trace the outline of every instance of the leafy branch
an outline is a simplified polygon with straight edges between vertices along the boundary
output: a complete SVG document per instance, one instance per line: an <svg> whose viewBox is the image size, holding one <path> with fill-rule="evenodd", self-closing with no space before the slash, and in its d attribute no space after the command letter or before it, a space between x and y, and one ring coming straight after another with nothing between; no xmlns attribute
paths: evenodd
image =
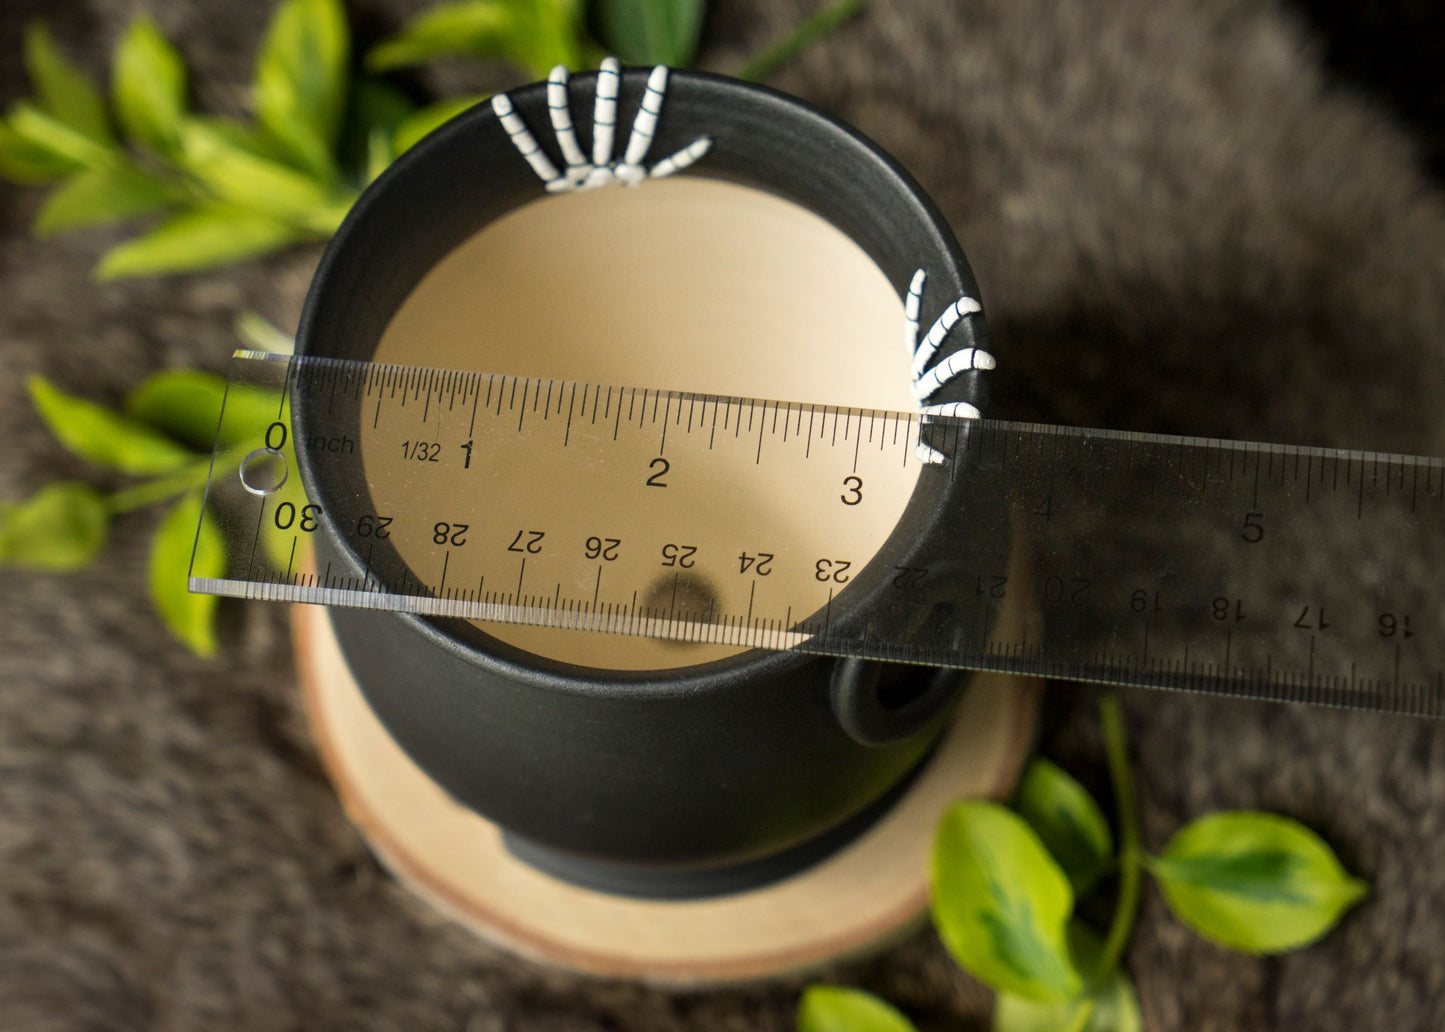
<svg viewBox="0 0 1445 1032"><path fill-rule="evenodd" d="M187 110L188 75L182 58L149 17L132 21L117 49L108 99L93 80L65 58L42 23L30 24L24 42L26 63L36 96L13 104L0 124L0 174L22 182L57 183L34 220L37 236L144 217L160 218L148 232L109 249L94 270L100 279L205 268L263 254L297 242L324 239L332 233L357 195L359 184L341 173L334 155L346 93L347 33L337 0L287 0L272 22L255 65L254 120L199 115Z"/></svg>
<svg viewBox="0 0 1445 1032"><path fill-rule="evenodd" d="M67 59L41 22L26 29L23 56L36 96L14 103L0 121L0 175L22 184L54 184L32 227L38 237L110 223L152 219L149 230L108 250L94 270L100 280L212 268L330 237L365 186L412 144L485 97L468 94L417 107L400 90L365 74L353 74L350 34L340 0L284 0L268 26L254 66L250 120L192 112L187 105L189 75L181 55L150 17L131 22L115 53L108 97L91 77ZM452 55L508 61L537 78L559 63L574 68L597 63L604 51L590 31L627 62L688 66L697 53L705 12L703 0L475 0L457 0L430 6L364 56L365 71L378 74ZM834 0L738 69L744 77L761 78L858 12L863 0Z"/></svg>
<svg viewBox="0 0 1445 1032"><path fill-rule="evenodd" d="M998 993L993 1022L994 1032L1137 1032L1143 1027L1137 997L1121 962L1134 926L1144 874L1154 877L1170 910L1195 932L1220 945L1258 955L1301 949L1323 936L1368 892L1367 884L1349 875L1318 835L1289 817L1253 811L1226 811L1199 818L1175 834L1158 857L1147 854L1140 838L1135 793L1120 707L1112 696L1099 702L1105 752L1117 810L1118 845L1100 806L1078 782L1047 759L1035 759L1024 776L1011 809L989 801L960 801L945 814L936 836L931 867L933 921L943 943L959 965ZM913 1026L895 1009L861 991L816 985L805 992L799 1006L798 1032L911 1032ZM1111 879L1116 885L1113 916L1103 938L1078 915L1076 904Z"/></svg>
<svg viewBox="0 0 1445 1032"><path fill-rule="evenodd" d="M226 547L212 513L202 511L202 493L213 467L211 451L224 396L229 414L213 460L216 473L223 475L237 469L252 440L259 437L278 407L278 395L234 389L227 397L225 381L217 375L193 370L164 370L145 379L127 395L117 410L65 392L39 375L31 375L26 386L38 414L65 449L101 469L133 478L133 482L108 494L82 481L55 481L21 502L0 506L0 564L59 574L89 566L107 541L111 519L140 508L172 502L151 542L148 581L152 600L167 627L181 641L201 656L214 656L217 646L214 624L216 597L187 592L188 567L199 577L220 577L226 570Z"/></svg>
<svg viewBox="0 0 1445 1032"><path fill-rule="evenodd" d="M188 72L180 53L147 15L132 21L115 51L109 95L61 52L43 23L33 23L26 29L23 56L36 96L14 103L0 121L0 175L22 184L55 184L32 225L36 236L150 218L151 228L103 254L94 272L99 279L201 270L260 256L299 243L324 241L332 235L364 187L417 140L481 99L477 96L455 97L420 106L381 80L352 72L351 37L340 0L284 0L266 30L254 67L251 119L193 113L188 107ZM529 3L508 5L529 14L495 38L494 55L576 60L583 51L568 25L547 15L566 4ZM379 71L404 63L404 37L374 50L367 63ZM422 18L473 5L453 3L433 9Z"/></svg>

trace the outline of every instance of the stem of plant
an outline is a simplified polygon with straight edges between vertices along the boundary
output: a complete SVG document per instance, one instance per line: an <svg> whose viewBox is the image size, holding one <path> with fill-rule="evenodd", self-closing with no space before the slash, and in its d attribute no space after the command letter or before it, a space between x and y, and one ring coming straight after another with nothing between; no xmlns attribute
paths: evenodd
<svg viewBox="0 0 1445 1032"><path fill-rule="evenodd" d="M1108 695L1099 701L1099 713L1108 768L1117 808L1119 827L1119 894L1113 917L1100 954L1099 965L1092 979L1092 990L1096 993L1104 987L1117 969L1137 916L1142 876L1142 855L1135 792L1121 709L1116 696Z"/></svg>
<svg viewBox="0 0 1445 1032"><path fill-rule="evenodd" d="M1094 998L1088 998L1081 1001L1078 1008L1074 1013L1068 1025L1064 1028L1063 1032L1083 1032L1094 1010L1095 1002Z"/></svg>
<svg viewBox="0 0 1445 1032"><path fill-rule="evenodd" d="M204 457L179 470L162 476L118 491L110 495L108 500L110 511L114 514L127 513L177 496L205 485L212 467L211 457ZM226 453L217 457L216 468L224 474L229 469L239 468L240 453Z"/></svg>
<svg viewBox="0 0 1445 1032"><path fill-rule="evenodd" d="M209 466L209 460L203 464L188 466L178 473L170 474L115 492L108 498L111 512L117 514L130 512L182 494L204 482L204 475Z"/></svg>
<svg viewBox="0 0 1445 1032"><path fill-rule="evenodd" d="M769 77L810 45L840 27L863 11L865 0L832 0L778 39L772 42L744 62L731 73L735 78L751 81L760 81Z"/></svg>

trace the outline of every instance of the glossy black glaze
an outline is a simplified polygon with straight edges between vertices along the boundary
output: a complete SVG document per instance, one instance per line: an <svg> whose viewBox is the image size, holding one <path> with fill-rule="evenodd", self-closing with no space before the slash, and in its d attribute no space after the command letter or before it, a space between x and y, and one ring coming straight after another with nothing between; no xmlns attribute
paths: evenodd
<svg viewBox="0 0 1445 1032"><path fill-rule="evenodd" d="M331 616L344 653L373 710L412 759L459 801L500 824L551 870L645 894L650 871L671 895L684 894L693 873L697 892L711 892L742 864L764 881L782 872L767 857L810 855L806 845L869 810L916 767L935 739L959 679L915 667L921 691L901 691L902 705L879 704L877 664L844 663L792 653L750 652L714 663L642 675L582 668L522 652L463 622L339 608ZM794 99L719 76L673 72L651 157L654 161L706 133L713 149L687 173L734 181L790 199L827 218L864 248L903 296L917 267L930 274L921 319L924 328L960 294L979 295L966 261L940 215L904 171L864 138ZM297 342L302 354L369 359L391 315L432 265L491 220L546 193L511 144L489 104L478 105L405 154L365 193L327 249L308 297ZM835 624L862 624L893 564L904 562L925 534L939 532L937 515L949 479L928 468L890 541L834 603ZM517 111L557 161L547 124L545 87L539 83L510 93ZM618 104L619 151L642 94L647 70L626 70ZM961 321L942 350L986 345L981 317ZM966 374L938 397L985 404L977 374ZM321 559L359 574L362 564L330 532ZM573 111L590 113L595 76L572 79ZM298 453L307 487L325 500L331 471L314 468ZM590 118L578 118L582 148L590 148ZM587 863L614 873L588 879Z"/></svg>

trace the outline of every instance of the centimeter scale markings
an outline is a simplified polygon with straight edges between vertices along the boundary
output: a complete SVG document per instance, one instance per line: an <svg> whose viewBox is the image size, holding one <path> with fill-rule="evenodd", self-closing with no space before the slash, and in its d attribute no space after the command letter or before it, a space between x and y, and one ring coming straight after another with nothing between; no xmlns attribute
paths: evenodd
<svg viewBox="0 0 1445 1032"><path fill-rule="evenodd" d="M1445 568L1445 463L1441 459L990 421L924 420L915 414L243 352L234 359L207 496L233 562L225 577L191 577L191 590L264 599L356 606L435 616L877 659L1445 716L1445 611L1437 585ZM920 435L945 461L923 463Z"/></svg>

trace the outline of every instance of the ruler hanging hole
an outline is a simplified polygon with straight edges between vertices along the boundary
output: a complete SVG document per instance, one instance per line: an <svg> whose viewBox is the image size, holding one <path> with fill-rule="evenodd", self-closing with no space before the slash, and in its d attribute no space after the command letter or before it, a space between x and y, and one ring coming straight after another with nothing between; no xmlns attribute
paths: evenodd
<svg viewBox="0 0 1445 1032"><path fill-rule="evenodd" d="M261 448L250 451L241 462L238 473L243 487L251 494L263 497L276 493L286 483L289 473L286 457L279 449Z"/></svg>

